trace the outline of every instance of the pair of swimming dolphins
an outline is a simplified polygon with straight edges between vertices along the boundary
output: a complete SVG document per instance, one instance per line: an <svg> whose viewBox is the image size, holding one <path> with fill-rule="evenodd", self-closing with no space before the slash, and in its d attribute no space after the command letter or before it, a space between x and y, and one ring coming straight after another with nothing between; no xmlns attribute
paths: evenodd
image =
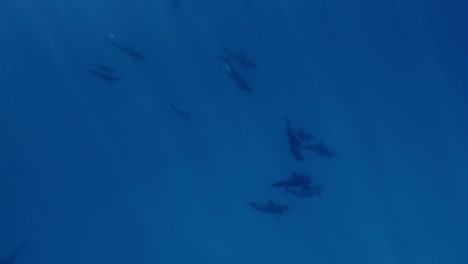
<svg viewBox="0 0 468 264"><path fill-rule="evenodd" d="M291 153L295 159L300 161L304 161L304 157L300 151L300 149L310 150L314 151L317 155L327 157L334 157L337 155L327 148L324 144L323 140L317 144L309 144L309 141L315 139L312 135L306 132L301 128L297 130L292 129L290 125L291 121L290 119L286 119L287 125L286 129L287 131L288 142ZM306 145L304 147L302 146L305 141Z"/></svg>
<svg viewBox="0 0 468 264"><path fill-rule="evenodd" d="M234 81L239 89L252 93L252 90L250 86L239 74L233 65L233 61L235 61L246 69L254 69L256 68L255 64L248 59L244 52L235 53L224 47L222 47L227 55L217 58L223 62L226 74L230 79Z"/></svg>
<svg viewBox="0 0 468 264"><path fill-rule="evenodd" d="M287 132L288 143L290 150L291 153L296 160L300 161L304 161L304 159L299 149L301 149L302 141L303 141L298 135L291 127L290 125L291 121L290 119L286 119L287 124L286 128Z"/></svg>
<svg viewBox="0 0 468 264"><path fill-rule="evenodd" d="M322 185L313 185L315 184L313 180L311 180L310 176L296 173L297 172L292 172L292 176L290 178L274 183L272 187L280 187L285 189L285 191L297 196L302 197L312 197L317 195L320 197L321 195Z"/></svg>
<svg viewBox="0 0 468 264"><path fill-rule="evenodd" d="M123 79L115 75L115 70L112 68L104 64L95 64L92 68L88 69L88 73L89 72L97 77L102 79L108 82L113 82L122 80ZM118 43L113 40L113 36L109 36L111 37L106 38L106 42L111 44L113 46L119 51L125 55L131 58L135 61L148 61L148 59L143 55L132 47L130 46L125 46Z"/></svg>
<svg viewBox="0 0 468 264"><path fill-rule="evenodd" d="M292 176L284 180L279 181L273 184L272 187L277 187L284 188L286 192L288 192L294 195L301 197L306 197L321 196L322 186L318 185L313 185L314 183L308 175L300 174L292 171ZM287 210L291 208L287 205L274 203L270 198L267 203L263 204L259 204L252 202L247 202L251 207L258 211L269 213L276 214L280 217Z"/></svg>
<svg viewBox="0 0 468 264"><path fill-rule="evenodd" d="M113 68L104 64L94 64L92 68L88 69L88 72L108 82L113 82L122 80L121 78L114 75L115 71Z"/></svg>

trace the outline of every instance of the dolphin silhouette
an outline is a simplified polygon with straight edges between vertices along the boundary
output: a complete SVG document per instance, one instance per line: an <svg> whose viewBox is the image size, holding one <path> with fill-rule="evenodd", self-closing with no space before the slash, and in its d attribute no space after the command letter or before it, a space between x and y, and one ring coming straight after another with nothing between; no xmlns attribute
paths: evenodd
<svg viewBox="0 0 468 264"><path fill-rule="evenodd" d="M267 213L277 214L279 218L280 217L281 217L284 212L289 209L290 209L290 207L286 205L278 204L274 203L270 198L267 203L263 204L260 205L254 202L247 202L251 207L258 211L264 212Z"/></svg>
<svg viewBox="0 0 468 264"><path fill-rule="evenodd" d="M188 111L184 110L180 107L171 102L170 103L170 107L174 112L180 116L182 120L186 120L190 121L191 120L190 113Z"/></svg>
<svg viewBox="0 0 468 264"><path fill-rule="evenodd" d="M113 82L122 80L121 78L117 77L114 76L104 72L100 72L95 70L89 69L88 68L88 72L89 72L94 75L108 82Z"/></svg>
<svg viewBox="0 0 468 264"><path fill-rule="evenodd" d="M292 172L292 176L287 179L276 182L271 186L276 187L278 187L285 188L286 192L289 188L296 187L303 187L301 188L307 187L311 184L313 184L313 182L308 175L301 174L295 173L297 172Z"/></svg>
<svg viewBox="0 0 468 264"><path fill-rule="evenodd" d="M127 47L120 44L112 40L112 37L110 37L106 40L115 47L121 52L126 55L134 59L134 61L148 61L148 59L132 47Z"/></svg>
<svg viewBox="0 0 468 264"><path fill-rule="evenodd" d="M231 56L227 56L229 57L224 57L218 58L223 62L224 66L226 75L237 84L237 87L242 90L244 90L250 93L252 93L252 91L249 84L240 76L234 68L231 62Z"/></svg>

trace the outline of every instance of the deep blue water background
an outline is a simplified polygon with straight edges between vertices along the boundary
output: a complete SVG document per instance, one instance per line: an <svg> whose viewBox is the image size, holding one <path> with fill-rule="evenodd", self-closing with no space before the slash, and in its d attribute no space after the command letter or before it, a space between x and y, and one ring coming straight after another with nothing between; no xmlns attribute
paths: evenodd
<svg viewBox="0 0 468 264"><path fill-rule="evenodd" d="M421 0L253 1L246 11L237 0L203 0L192 10L190 0L182 0L178 9L169 9L169 1L91 0L74 1L28 0L2 0L0 6L0 258L8 256L21 242L27 246L14 263L435 263L467 263L468 201L468 102L468 5L465 1ZM285 117L293 118L293 127L302 126L324 140L339 156L329 160L305 152L305 162L298 162L290 155L285 136ZM238 70L252 86L253 95L237 89L216 58L222 54L221 46L245 51L257 65L257 70ZM269 187L272 182L288 176L292 170L309 174L325 187L321 198L299 199ZM254 211L244 203L248 200L263 202L269 198L293 206L280 218ZM114 67L124 80L109 85L86 71L94 63L105 63ZM134 62L104 41L111 34L120 44L131 45L149 58L149 62ZM167 106L172 100L190 111L192 122L182 122Z"/></svg>

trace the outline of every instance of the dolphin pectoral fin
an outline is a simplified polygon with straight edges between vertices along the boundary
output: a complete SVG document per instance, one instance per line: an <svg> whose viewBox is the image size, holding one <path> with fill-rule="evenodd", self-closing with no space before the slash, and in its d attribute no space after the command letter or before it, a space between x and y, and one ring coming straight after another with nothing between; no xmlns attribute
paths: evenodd
<svg viewBox="0 0 468 264"><path fill-rule="evenodd" d="M281 211L278 213L278 217L281 217L283 215L283 211Z"/></svg>

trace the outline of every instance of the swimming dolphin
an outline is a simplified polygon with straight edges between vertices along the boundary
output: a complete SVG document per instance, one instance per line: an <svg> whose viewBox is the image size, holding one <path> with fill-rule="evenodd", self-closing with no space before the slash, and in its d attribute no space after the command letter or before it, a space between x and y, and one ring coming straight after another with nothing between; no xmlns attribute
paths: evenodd
<svg viewBox="0 0 468 264"><path fill-rule="evenodd" d="M190 113L188 111L184 110L180 107L171 102L170 101L170 106L173 111L180 116L182 120L186 120L190 121L191 120Z"/></svg>
<svg viewBox="0 0 468 264"><path fill-rule="evenodd" d="M278 217L281 217L284 212L285 211L289 209L290 209L290 207L286 205L278 204L274 203L270 198L267 203L262 205L260 205L254 202L247 202L251 207L258 211L264 212L267 213L278 214Z"/></svg>
<svg viewBox="0 0 468 264"><path fill-rule="evenodd" d="M311 150L315 152L316 154L320 156L330 157L334 157L337 155L334 153L325 146L322 139L322 141L318 144L313 144L307 145L303 148L306 149Z"/></svg>
<svg viewBox="0 0 468 264"><path fill-rule="evenodd" d="M272 185L274 187L278 187L285 188L285 191L288 191L289 188L296 187L302 187L302 188L310 186L310 184L313 184L313 182L308 175L301 174L295 173L297 172L292 172L292 176L287 179L280 181L277 182Z"/></svg>
<svg viewBox="0 0 468 264"><path fill-rule="evenodd" d="M290 147L291 146L295 148L301 148L301 142L299 138L295 132L290 126L291 120L287 118L286 117L287 127L287 134Z"/></svg>
<svg viewBox="0 0 468 264"><path fill-rule="evenodd" d="M286 191L294 195L301 197L310 197L317 196L321 197L321 194L322 186L318 185L316 186L309 186L303 187L299 189L287 189Z"/></svg>
<svg viewBox="0 0 468 264"><path fill-rule="evenodd" d="M106 40L110 43L115 47L121 52L126 55L134 59L134 61L148 61L148 59L140 53L136 51L133 47L127 47L120 44L114 41L113 41L111 37L110 37Z"/></svg>
<svg viewBox="0 0 468 264"><path fill-rule="evenodd" d="M102 64L94 64L93 66L98 69L102 70L103 72L110 73L114 73L115 71L114 69L106 65Z"/></svg>
<svg viewBox="0 0 468 264"><path fill-rule="evenodd" d="M231 56L226 56L228 57L224 57L218 58L224 63L225 71L226 75L236 83L238 88L242 90L244 90L250 93L252 93L252 91L249 85L235 70L231 62Z"/></svg>
<svg viewBox="0 0 468 264"><path fill-rule="evenodd" d="M299 128L301 129L295 131L294 130L295 134L300 141L303 142L309 143L309 141L314 139L314 136L304 131L303 128Z"/></svg>
<svg viewBox="0 0 468 264"><path fill-rule="evenodd" d="M6 258L4 259L0 259L0 264L10 264L14 263L14 262L23 249L24 247L24 245L19 245L15 251Z"/></svg>
<svg viewBox="0 0 468 264"><path fill-rule="evenodd" d="M88 73L89 72L94 75L102 79L108 81L106 82L111 82L123 80L121 78L117 77L114 76L103 72L95 71L97 70L88 69Z"/></svg>

